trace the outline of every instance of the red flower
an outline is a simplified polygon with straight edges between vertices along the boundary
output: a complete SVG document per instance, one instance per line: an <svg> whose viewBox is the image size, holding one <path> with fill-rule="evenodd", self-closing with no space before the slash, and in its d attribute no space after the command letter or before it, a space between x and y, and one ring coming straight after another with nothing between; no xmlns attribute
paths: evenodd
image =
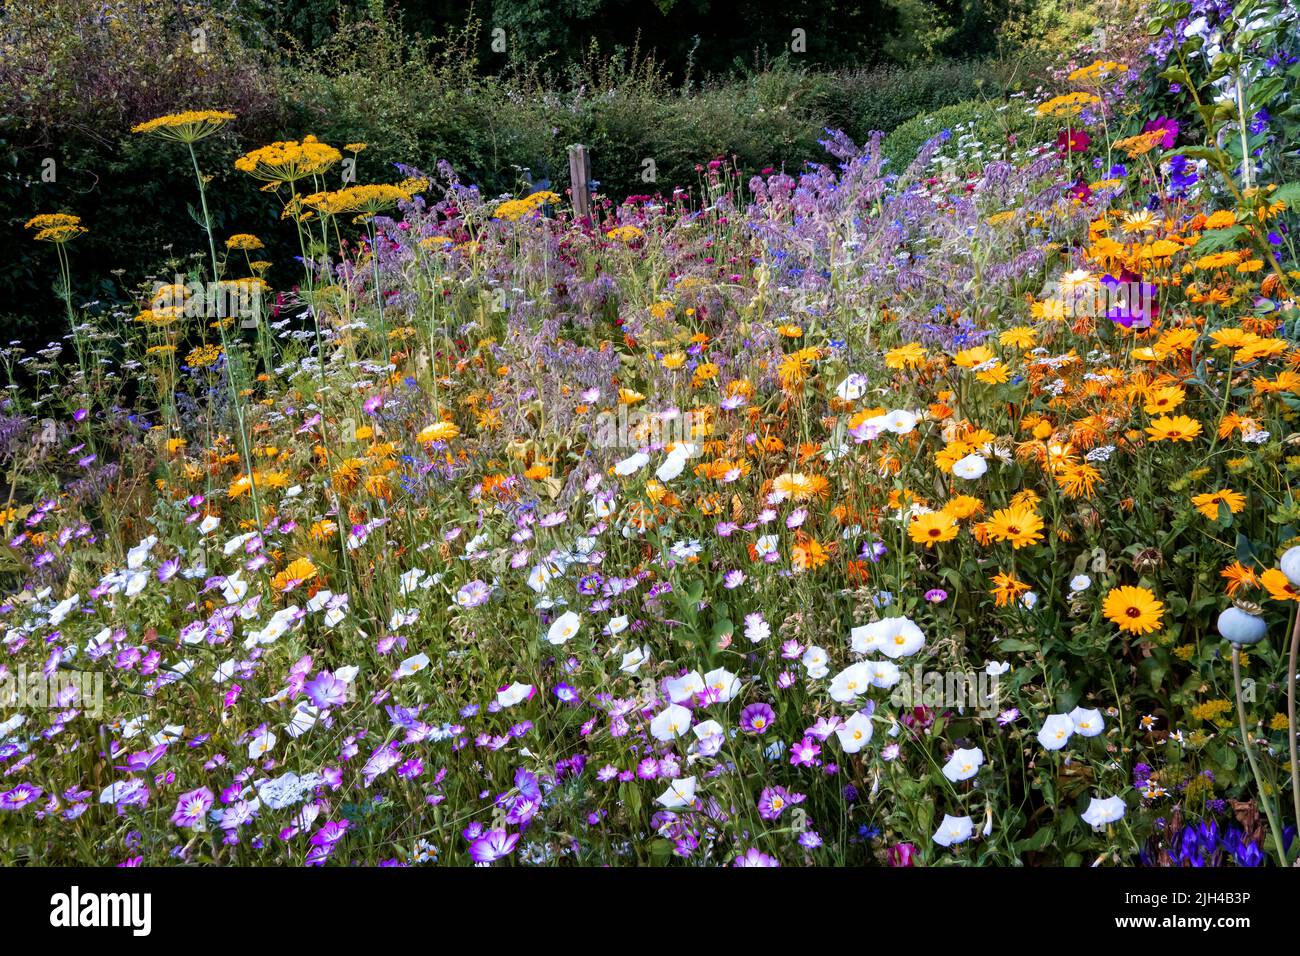
<svg viewBox="0 0 1300 956"><path fill-rule="evenodd" d="M1060 153L1083 152L1090 146L1091 138L1088 133L1077 130L1062 130L1057 136L1057 148Z"/></svg>

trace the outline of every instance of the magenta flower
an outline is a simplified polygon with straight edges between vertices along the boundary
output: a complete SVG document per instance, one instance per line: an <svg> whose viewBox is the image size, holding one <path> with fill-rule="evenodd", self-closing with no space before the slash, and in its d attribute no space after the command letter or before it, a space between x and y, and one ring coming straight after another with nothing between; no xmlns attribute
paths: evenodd
<svg viewBox="0 0 1300 956"><path fill-rule="evenodd" d="M470 848L470 856L477 864L489 864L510 854L514 849L520 838L519 834L511 834L504 830L489 830L474 841Z"/></svg>
<svg viewBox="0 0 1300 956"><path fill-rule="evenodd" d="M733 864L734 867L779 867L780 865L776 858L762 852L755 848L751 848L743 854L737 857Z"/></svg>

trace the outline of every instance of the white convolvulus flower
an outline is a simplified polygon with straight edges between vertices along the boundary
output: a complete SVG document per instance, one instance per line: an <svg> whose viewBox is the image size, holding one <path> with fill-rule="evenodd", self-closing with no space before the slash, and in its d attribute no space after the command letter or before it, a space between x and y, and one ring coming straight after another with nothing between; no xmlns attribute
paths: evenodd
<svg viewBox="0 0 1300 956"><path fill-rule="evenodd" d="M667 680L664 684L670 700L676 704L690 699L695 695L705 690L705 681L698 671L692 670L688 674Z"/></svg>
<svg viewBox="0 0 1300 956"><path fill-rule="evenodd" d="M1088 589L1092 585L1092 580L1087 574L1079 574L1072 577L1069 582L1069 588L1072 593L1079 593Z"/></svg>
<svg viewBox="0 0 1300 956"><path fill-rule="evenodd" d="M704 679L707 691L719 702L727 702L733 699L741 688L741 682L735 674L723 668L717 668L706 673Z"/></svg>
<svg viewBox="0 0 1300 956"><path fill-rule="evenodd" d="M856 712L834 731L845 753L850 754L858 753L871 739L873 731L871 719L860 712Z"/></svg>
<svg viewBox="0 0 1300 956"><path fill-rule="evenodd" d="M628 476L634 474L646 465L650 460L649 455L643 452L638 452L617 463L614 467L615 474L621 476Z"/></svg>
<svg viewBox="0 0 1300 956"><path fill-rule="evenodd" d="M602 630L605 635L612 636L619 634L629 626L629 618L625 615L621 615L613 618L606 624Z"/></svg>
<svg viewBox="0 0 1300 956"><path fill-rule="evenodd" d="M1082 819L1092 827L1099 828L1119 820L1125 815L1126 807L1122 797L1117 795L1107 798L1092 797L1089 805L1082 815Z"/></svg>
<svg viewBox="0 0 1300 956"><path fill-rule="evenodd" d="M512 706L530 697L533 691L533 685L516 682L498 691L497 698L498 705L502 707Z"/></svg>
<svg viewBox="0 0 1300 956"><path fill-rule="evenodd" d="M987 462L983 457L977 454L971 453L960 459L952 465L952 472L954 476L967 480L974 480L979 478L987 472Z"/></svg>
<svg viewBox="0 0 1300 956"><path fill-rule="evenodd" d="M683 471L688 460L688 455L684 452L675 450L667 456L656 471L655 476L660 482L668 482L679 476Z"/></svg>
<svg viewBox="0 0 1300 956"><path fill-rule="evenodd" d="M257 736L249 743L247 750L248 757L251 759L256 759L264 755L273 749L277 741L276 736L269 731L265 731Z"/></svg>
<svg viewBox="0 0 1300 956"><path fill-rule="evenodd" d="M220 520L217 516L211 515L206 515L198 525L199 532L203 535L207 535L217 528L220 524Z"/></svg>
<svg viewBox="0 0 1300 956"><path fill-rule="evenodd" d="M925 645L925 636L919 627L907 617L888 617L853 629L850 633L852 650L859 653L869 653L877 651L892 659L910 656L920 650Z"/></svg>
<svg viewBox="0 0 1300 956"><path fill-rule="evenodd" d="M691 711L680 705L675 703L669 705L652 719L650 727L651 733L658 741L670 741L688 732L691 726Z"/></svg>
<svg viewBox="0 0 1300 956"><path fill-rule="evenodd" d="M635 673L649 658L649 654L648 645L641 648L634 648L623 655L620 665L620 670L625 673Z"/></svg>
<svg viewBox="0 0 1300 956"><path fill-rule="evenodd" d="M1060 750L1066 745L1074 730L1073 722L1070 716L1066 714L1054 714L1047 717L1037 736L1041 745L1048 750Z"/></svg>
<svg viewBox="0 0 1300 956"><path fill-rule="evenodd" d="M687 778L674 779L666 790L655 801L667 809L674 809L692 806L694 802L697 782L696 777L692 776Z"/></svg>
<svg viewBox="0 0 1300 956"><path fill-rule="evenodd" d="M429 666L430 660L427 654L419 653L402 661L398 668L394 673L394 679L398 679L410 676L423 670Z"/></svg>
<svg viewBox="0 0 1300 956"><path fill-rule="evenodd" d="M951 782L963 781L974 777L984 762L984 755L979 748L955 750L942 769L944 776Z"/></svg>
<svg viewBox="0 0 1300 956"><path fill-rule="evenodd" d="M805 666L808 676L813 679L819 679L826 676L829 672L827 655L824 649L813 644L805 650L801 657L801 663Z"/></svg>
<svg viewBox="0 0 1300 956"><path fill-rule="evenodd" d="M555 570L544 563L539 563L532 568L527 577L526 582L531 589L540 594L545 592L550 581L555 575Z"/></svg>
<svg viewBox="0 0 1300 956"><path fill-rule="evenodd" d="M946 813L944 818L933 836L934 842L941 846L948 847L965 842L973 836L973 820L968 816L955 817Z"/></svg>
<svg viewBox="0 0 1300 956"><path fill-rule="evenodd" d="M910 433L916 426L919 417L916 413L905 410L894 410L883 416L883 428L895 434L902 435Z"/></svg>
<svg viewBox="0 0 1300 956"><path fill-rule="evenodd" d="M562 645L576 635L580 627L581 618L576 612L568 611L563 614L553 622L547 633L546 640L553 645Z"/></svg>
<svg viewBox="0 0 1300 956"><path fill-rule="evenodd" d="M158 540L157 536L151 535L143 539L135 546L128 551L127 562L127 567L132 570L140 569L150 552Z"/></svg>
<svg viewBox="0 0 1300 956"><path fill-rule="evenodd" d="M1081 707L1077 707L1068 715L1073 724L1074 732L1084 737L1093 737L1102 733L1105 725L1101 712L1097 709L1088 710Z"/></svg>
<svg viewBox="0 0 1300 956"><path fill-rule="evenodd" d="M56 604L51 610L48 617L48 624L51 626L58 626L67 616L80 599L79 594L75 594L70 597Z"/></svg>
<svg viewBox="0 0 1300 956"><path fill-rule="evenodd" d="M860 373L851 373L839 383L836 389L837 396L844 401L854 401L861 397L865 394L868 384L867 377Z"/></svg>
<svg viewBox="0 0 1300 956"><path fill-rule="evenodd" d="M871 685L871 674L865 662L858 662L847 667L833 677L830 685L829 694L833 700L842 703L850 702L867 691Z"/></svg>
<svg viewBox="0 0 1300 956"><path fill-rule="evenodd" d="M868 662L868 666L872 685L881 688L891 688L901 681L901 672L899 667L889 660Z"/></svg>

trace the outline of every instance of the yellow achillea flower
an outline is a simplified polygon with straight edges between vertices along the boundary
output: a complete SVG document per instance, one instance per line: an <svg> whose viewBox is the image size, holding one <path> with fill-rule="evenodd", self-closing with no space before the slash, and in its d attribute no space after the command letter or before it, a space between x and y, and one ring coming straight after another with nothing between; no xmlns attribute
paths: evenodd
<svg viewBox="0 0 1300 956"><path fill-rule="evenodd" d="M916 514L909 523L908 531L912 541L930 547L937 543L949 541L957 536L959 527L955 518L943 511Z"/></svg>
<svg viewBox="0 0 1300 956"><path fill-rule="evenodd" d="M1186 416L1164 416L1154 419L1146 431L1153 441L1190 441L1201 434L1202 428L1200 423Z"/></svg>
<svg viewBox="0 0 1300 956"><path fill-rule="evenodd" d="M1087 106L1100 102L1100 98L1094 94L1083 92L1073 92L1054 97L1040 104L1036 109L1036 114L1040 117L1046 116L1061 117L1078 115Z"/></svg>
<svg viewBox="0 0 1300 956"><path fill-rule="evenodd" d="M1198 511L1208 519L1214 520L1218 518L1221 503L1227 506L1230 512L1236 514L1245 509L1246 499L1244 495L1230 489L1222 489L1216 492L1197 495L1192 497L1191 502Z"/></svg>
<svg viewBox="0 0 1300 956"><path fill-rule="evenodd" d="M1068 75L1068 79L1072 82L1100 81L1115 75L1125 73L1129 69L1127 65L1116 61L1099 59L1090 64L1076 69Z"/></svg>
<svg viewBox="0 0 1300 956"><path fill-rule="evenodd" d="M630 225L622 225L614 228L606 232L606 237L622 242L629 243L641 238L645 235L640 228Z"/></svg>
<svg viewBox="0 0 1300 956"><path fill-rule="evenodd" d="M996 510L984 524L986 532L991 540L1010 542L1015 550L1042 540L1043 522L1032 506L1025 504L1013 504L1010 508Z"/></svg>
<svg viewBox="0 0 1300 956"><path fill-rule="evenodd" d="M152 135L182 143L192 144L213 134L226 124L236 118L235 113L213 110L200 110L170 114L140 123L132 127L132 133Z"/></svg>
<svg viewBox="0 0 1300 956"><path fill-rule="evenodd" d="M1158 629L1164 608L1163 603L1155 598L1154 594L1144 587L1122 586L1113 589L1108 593L1103 603L1103 614L1123 631L1133 634L1144 634Z"/></svg>
<svg viewBox="0 0 1300 956"><path fill-rule="evenodd" d="M214 364L221 358L222 350L219 346L211 345L195 347L186 357L186 364L193 368L204 368Z"/></svg>

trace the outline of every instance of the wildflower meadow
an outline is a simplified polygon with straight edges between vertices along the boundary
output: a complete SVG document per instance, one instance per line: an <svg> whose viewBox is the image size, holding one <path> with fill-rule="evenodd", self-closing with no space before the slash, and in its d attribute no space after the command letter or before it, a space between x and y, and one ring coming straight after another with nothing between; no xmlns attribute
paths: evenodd
<svg viewBox="0 0 1300 956"><path fill-rule="evenodd" d="M38 304L62 330L52 341L8 343L0 421L0 519L0 863L10 866L1292 867L1300 857L1296 705L1300 594L1300 313L1297 10L1285 2L1196 0L1146 5L1123 54L1100 45L991 109L1015 127L941 125L901 164L883 141L825 130L820 163L748 169L731 156L699 155L695 179L625 196L601 192L601 148L591 148L591 186L535 182L503 195L480 188L444 156L412 156L372 180L355 176L369 144L301 135L226 154L242 116L218 103L194 103L121 129L125 143L152 155L193 218L172 240L176 265L109 306L89 295L77 248L97 225L66 203L24 222L54 295ZM235 201L277 229L254 228L222 214Z"/></svg>

